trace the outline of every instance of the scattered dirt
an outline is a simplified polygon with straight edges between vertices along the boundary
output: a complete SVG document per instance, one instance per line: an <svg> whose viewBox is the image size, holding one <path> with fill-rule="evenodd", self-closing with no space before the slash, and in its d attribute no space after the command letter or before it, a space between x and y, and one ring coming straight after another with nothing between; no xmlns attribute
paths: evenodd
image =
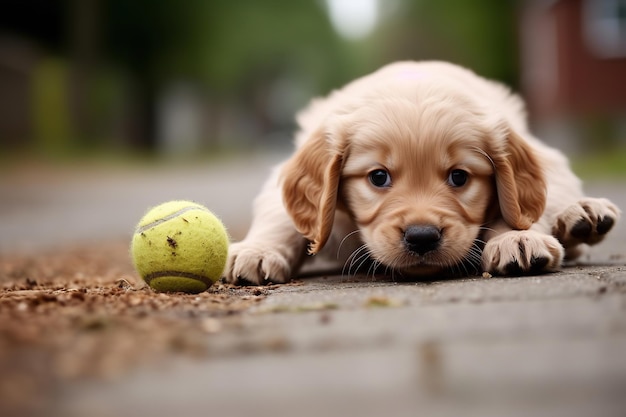
<svg viewBox="0 0 626 417"><path fill-rule="evenodd" d="M0 256L0 415L8 415L25 407L38 408L32 400L54 391L57 381L89 377L115 378L133 369L156 361L166 355L206 356L211 335L222 330L225 317L243 312L263 299L268 292L267 287L233 287L217 283L206 292L198 294L161 294L153 292L135 273L129 260L127 244L108 244L103 246L60 250L36 256Z"/></svg>

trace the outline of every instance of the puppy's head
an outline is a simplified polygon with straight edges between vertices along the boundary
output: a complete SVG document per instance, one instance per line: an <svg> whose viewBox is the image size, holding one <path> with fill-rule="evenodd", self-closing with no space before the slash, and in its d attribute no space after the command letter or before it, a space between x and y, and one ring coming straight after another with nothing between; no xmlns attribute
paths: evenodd
<svg viewBox="0 0 626 417"><path fill-rule="evenodd" d="M392 269L420 275L451 269L465 262L479 263L481 233L490 221L502 218L514 229L526 229L541 216L545 203L545 183L541 169L531 148L503 122L491 117L465 97L429 95L420 99L403 97L371 98L326 119L325 123L299 148L283 170L283 193L285 205L299 231L311 241L310 252L317 253L330 236L336 209L347 211L357 225L362 240L374 260Z"/></svg>

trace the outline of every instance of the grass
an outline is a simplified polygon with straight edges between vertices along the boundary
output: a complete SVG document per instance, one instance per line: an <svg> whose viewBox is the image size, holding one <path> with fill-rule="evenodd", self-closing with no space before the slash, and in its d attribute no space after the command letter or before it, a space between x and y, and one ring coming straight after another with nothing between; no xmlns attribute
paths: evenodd
<svg viewBox="0 0 626 417"><path fill-rule="evenodd" d="M180 165L185 166L202 165L219 161L224 161L254 154L256 150L226 149L197 152L192 155L167 155L156 153L146 153L127 151L104 150L76 151L47 155L43 153L29 151L0 153L0 174L5 174L13 168L26 164L38 164L71 167L80 167L85 165L95 167L116 168L132 166L143 167L153 165ZM574 172L584 180L619 179L626 178L626 148L616 148L601 152L593 152L571 156L570 160Z"/></svg>
<svg viewBox="0 0 626 417"><path fill-rule="evenodd" d="M211 164L244 158L249 158L255 155L255 150L246 150L226 148L221 149L203 150L190 154L172 155L156 152L145 152L130 150L100 149L83 150L77 149L63 152L49 153L25 150L2 153L0 149L0 176L9 173L38 166L57 168L75 169L90 168L117 169L132 168L161 167L165 166L176 167L180 166L184 167L205 166Z"/></svg>
<svg viewBox="0 0 626 417"><path fill-rule="evenodd" d="M609 151L593 153L576 156L571 158L572 167L578 176L584 179L626 178L626 149L614 149Z"/></svg>

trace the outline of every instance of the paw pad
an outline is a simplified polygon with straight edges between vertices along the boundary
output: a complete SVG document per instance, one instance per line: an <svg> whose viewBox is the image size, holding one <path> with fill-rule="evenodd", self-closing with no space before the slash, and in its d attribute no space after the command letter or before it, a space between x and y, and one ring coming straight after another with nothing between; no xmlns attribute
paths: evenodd
<svg viewBox="0 0 626 417"><path fill-rule="evenodd" d="M620 212L616 206L606 199L589 198L585 198L567 208L557 217L555 225L552 231L555 237L567 248L574 247L582 243L593 244L599 243L613 227L619 218Z"/></svg>
<svg viewBox="0 0 626 417"><path fill-rule="evenodd" d="M529 262L527 267L522 267L517 259L513 260L505 266L505 274L509 276L521 276L527 274L538 274L543 273L550 261L549 257L541 256L532 256Z"/></svg>
<svg viewBox="0 0 626 417"><path fill-rule="evenodd" d="M553 236L530 230L524 231L509 231L488 241L483 252L483 266L486 271L495 274L510 276L532 275L555 271L560 267L563 257L563 248Z"/></svg>
<svg viewBox="0 0 626 417"><path fill-rule="evenodd" d="M578 239L585 239L589 237L592 231L592 225L586 218L582 218L577 221L571 229L570 234L574 237Z"/></svg>
<svg viewBox="0 0 626 417"><path fill-rule="evenodd" d="M596 229L598 233L602 235L606 234L609 230L611 230L615 222L613 218L608 216L604 216L598 223Z"/></svg>

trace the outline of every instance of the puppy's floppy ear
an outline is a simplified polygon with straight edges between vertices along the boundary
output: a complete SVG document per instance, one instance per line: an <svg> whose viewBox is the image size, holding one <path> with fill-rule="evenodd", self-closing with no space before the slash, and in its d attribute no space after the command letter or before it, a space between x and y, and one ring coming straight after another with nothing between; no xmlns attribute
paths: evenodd
<svg viewBox="0 0 626 417"><path fill-rule="evenodd" d="M331 232L334 220L340 179L346 148L345 135L340 130L330 131L325 128L320 128L299 148L285 165L281 173L283 198L285 206L299 232L311 242L309 249L309 254L315 254L324 246Z"/></svg>
<svg viewBox="0 0 626 417"><path fill-rule="evenodd" d="M515 229L522 230L527 229L540 218L545 208L547 187L543 169L534 151L525 140L510 128L506 128L506 134L503 143L491 155L495 168L495 176L499 203L502 216L508 225Z"/></svg>

